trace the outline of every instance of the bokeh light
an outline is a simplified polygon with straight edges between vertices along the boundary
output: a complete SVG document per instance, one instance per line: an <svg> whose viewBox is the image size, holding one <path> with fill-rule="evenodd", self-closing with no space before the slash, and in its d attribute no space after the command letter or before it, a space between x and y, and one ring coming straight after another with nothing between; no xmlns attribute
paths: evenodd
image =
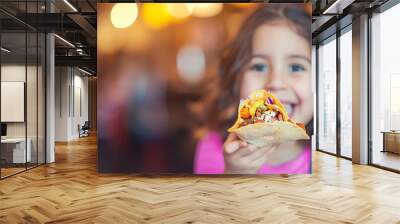
<svg viewBox="0 0 400 224"><path fill-rule="evenodd" d="M203 50L199 47L195 45L187 45L179 50L177 57L177 65L178 73L182 79L190 83L195 83L202 79L206 67L205 60L205 55Z"/></svg>
<svg viewBox="0 0 400 224"><path fill-rule="evenodd" d="M159 29L164 27L170 23L171 23L173 19L171 15L169 14L167 4L159 3L146 3L142 5L141 18L142 18L144 23L149 27L155 29Z"/></svg>
<svg viewBox="0 0 400 224"><path fill-rule="evenodd" d="M223 8L223 4L221 3L187 3L190 4L194 9L192 15L196 17L202 18L206 18L215 16L219 14L222 10Z"/></svg>
<svg viewBox="0 0 400 224"><path fill-rule="evenodd" d="M118 3L113 6L113 7L110 15L111 21L114 27L121 29L126 28L132 25L135 21L138 15L138 9L136 3Z"/></svg>
<svg viewBox="0 0 400 224"><path fill-rule="evenodd" d="M194 6L190 4L186 3L169 3L167 6L168 13L172 16L178 19L184 19L190 16L192 13L194 9Z"/></svg>
<svg viewBox="0 0 400 224"><path fill-rule="evenodd" d="M240 8L245 8L249 7L254 6L254 3L243 3L239 2L241 3L230 3L233 5Z"/></svg>

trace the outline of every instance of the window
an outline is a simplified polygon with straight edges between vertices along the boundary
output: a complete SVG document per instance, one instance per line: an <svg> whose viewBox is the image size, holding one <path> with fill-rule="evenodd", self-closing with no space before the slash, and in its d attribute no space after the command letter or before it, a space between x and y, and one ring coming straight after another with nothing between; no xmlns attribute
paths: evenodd
<svg viewBox="0 0 400 224"><path fill-rule="evenodd" d="M340 154L345 157L352 158L352 34L351 27L348 28L351 28L340 36Z"/></svg>
<svg viewBox="0 0 400 224"><path fill-rule="evenodd" d="M331 41L326 43L319 46L318 51L318 118L318 149L324 151L332 153L336 153L336 40L334 36Z"/></svg>
<svg viewBox="0 0 400 224"><path fill-rule="evenodd" d="M373 164L393 169L400 170L400 134L392 131L400 131L400 105L399 101L400 91L400 68L399 63L400 41L400 31L397 27L400 20L400 6L399 4L379 14L374 15L371 19L371 46L371 93L370 102L371 106L370 117L371 123L370 127L372 147L371 159Z"/></svg>

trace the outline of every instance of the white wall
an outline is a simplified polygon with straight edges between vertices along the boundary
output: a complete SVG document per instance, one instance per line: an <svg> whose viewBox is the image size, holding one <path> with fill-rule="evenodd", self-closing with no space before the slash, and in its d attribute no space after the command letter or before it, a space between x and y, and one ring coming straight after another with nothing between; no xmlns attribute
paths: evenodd
<svg viewBox="0 0 400 224"><path fill-rule="evenodd" d="M55 140L58 141L67 141L79 138L78 128L78 124L83 125L88 119L88 78L76 68L68 67L56 67L55 100ZM81 105L81 113L79 107Z"/></svg>
<svg viewBox="0 0 400 224"><path fill-rule="evenodd" d="M1 81L17 81L26 83L26 105L21 109L26 111L27 120L23 122L7 122L7 137L12 138L25 138L25 134L29 140L31 149L32 161L35 162L38 157L40 163L44 163L44 151L45 141L44 136L45 132L44 127L45 123L44 116L44 84L43 80L44 76L42 72L42 67L30 66L29 64L26 68L25 64L5 64L1 66ZM2 112L10 108L1 108ZM1 97L7 97L6 95ZM40 155L37 157L37 153Z"/></svg>
<svg viewBox="0 0 400 224"><path fill-rule="evenodd" d="M69 72L69 68L65 67L56 67L55 70L55 141L68 141L68 120L69 114L68 110L69 106L68 99L69 101L68 90L70 82Z"/></svg>
<svg viewBox="0 0 400 224"><path fill-rule="evenodd" d="M31 75L36 75L36 67L28 65L26 69L25 65L11 64L6 64L1 66L1 81L11 81L26 82L25 77L27 72L29 83L30 84L36 85L36 81L33 83ZM7 137L25 137L25 122L7 122ZM28 88L27 91L28 103L34 101L29 97L34 97L36 100L36 88L34 89ZM36 114L28 113L28 122L36 121ZM34 105L27 105L32 107L33 106L36 108L36 102ZM8 108L1 108L1 110L5 110ZM28 125L28 128L34 126L32 125ZM30 133L28 129L28 138ZM32 114L35 117L31 117ZM28 108L31 110L33 108ZM36 126L34 128L36 131Z"/></svg>
<svg viewBox="0 0 400 224"><path fill-rule="evenodd" d="M78 75L76 75L76 71L75 69L74 81L73 86L74 84L74 90L73 94L74 94L73 98L75 102L73 102L74 108L72 108L72 117L73 119L71 120L72 124L71 134L73 138L77 138L79 134L78 131L78 124L83 125L85 121L88 121L88 79L85 75L85 77L81 76L82 73L78 73Z"/></svg>
<svg viewBox="0 0 400 224"><path fill-rule="evenodd" d="M26 73L25 69L25 64L23 65L14 64L11 64L7 65L2 65L1 68L1 81L20 81L25 82L25 77ZM10 123L7 123L7 137L25 137L25 123L23 122L14 122ZM6 110L6 108L1 108L1 110ZM28 70L32 69L28 66Z"/></svg>

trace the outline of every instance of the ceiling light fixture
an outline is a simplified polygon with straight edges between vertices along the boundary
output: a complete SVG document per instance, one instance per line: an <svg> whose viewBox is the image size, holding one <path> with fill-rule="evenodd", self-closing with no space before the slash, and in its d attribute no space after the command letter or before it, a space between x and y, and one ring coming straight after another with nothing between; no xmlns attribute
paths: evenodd
<svg viewBox="0 0 400 224"><path fill-rule="evenodd" d="M1 51L3 51L7 53L10 53L12 51L6 48L2 47L1 46Z"/></svg>
<svg viewBox="0 0 400 224"><path fill-rule="evenodd" d="M322 14L326 14L331 13L332 9L336 9L334 8L338 6L337 5L340 1L341 0L337 0L332 4L325 10L324 11Z"/></svg>
<svg viewBox="0 0 400 224"><path fill-rule="evenodd" d="M58 38L58 39L62 41L66 44L73 48L75 48L75 45L65 39L60 36L56 34L53 35Z"/></svg>
<svg viewBox="0 0 400 224"><path fill-rule="evenodd" d="M356 0L337 0L332 4L325 10L324 10L322 14L325 15L334 14L339 15L337 14L342 14L344 9L346 8L354 2Z"/></svg>
<svg viewBox="0 0 400 224"><path fill-rule="evenodd" d="M68 5L74 12L78 12L78 11L68 0L64 0L64 3Z"/></svg>

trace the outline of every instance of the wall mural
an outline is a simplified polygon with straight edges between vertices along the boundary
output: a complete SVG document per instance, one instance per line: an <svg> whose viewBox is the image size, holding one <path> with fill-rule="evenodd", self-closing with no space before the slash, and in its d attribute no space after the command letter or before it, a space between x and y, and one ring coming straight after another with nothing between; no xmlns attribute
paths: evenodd
<svg viewBox="0 0 400 224"><path fill-rule="evenodd" d="M207 174L306 174L311 172L311 137L313 133L313 98L311 76L311 4L241 3L105 3L98 6L98 171L106 173Z"/></svg>

